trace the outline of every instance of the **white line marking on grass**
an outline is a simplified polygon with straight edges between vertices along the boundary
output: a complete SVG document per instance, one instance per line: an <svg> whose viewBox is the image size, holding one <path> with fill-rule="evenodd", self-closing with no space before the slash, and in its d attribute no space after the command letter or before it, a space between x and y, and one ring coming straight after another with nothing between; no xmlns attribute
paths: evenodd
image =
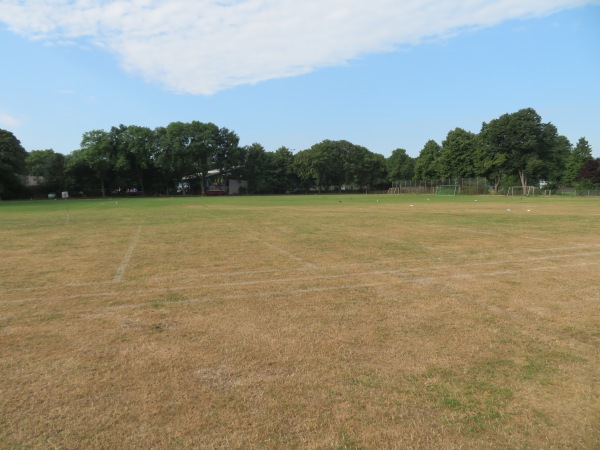
<svg viewBox="0 0 600 450"><path fill-rule="evenodd" d="M121 282L122 278L127 267L129 263L131 257L139 239L143 226L141 223L138 227L129 247L126 254L117 270L113 279L113 282L117 283Z"/></svg>
<svg viewBox="0 0 600 450"><path fill-rule="evenodd" d="M410 243L412 242L407 240L402 240L391 238L384 236L363 232L356 232L354 233L359 234L364 236L373 237L393 242L400 243ZM415 243L414 240L412 243ZM351 231L353 230L348 230Z"/></svg>
<svg viewBox="0 0 600 450"><path fill-rule="evenodd" d="M395 239L380 235L370 233L360 232L356 232L356 234L362 235L370 237L374 237L379 239L397 243L404 244L413 244L421 247L427 250L431 250L440 252L449 253L454 253L450 250L447 250L435 247L427 246L423 245L422 243L417 241L401 240Z"/></svg>
<svg viewBox="0 0 600 450"><path fill-rule="evenodd" d="M303 264L308 268L313 269L317 267L313 264L305 261L301 258L284 249L281 248L257 236L253 233L248 233L246 229L242 229L229 222L227 222L222 219L211 214L207 214L217 220L222 222L232 230L238 233L246 232L250 238L273 250L298 262Z"/></svg>
<svg viewBox="0 0 600 450"><path fill-rule="evenodd" d="M305 261L301 258L295 255L288 251L268 242L253 235L250 237L265 246L271 249L300 263L301 263L307 267L312 269L316 267L314 264Z"/></svg>
<svg viewBox="0 0 600 450"><path fill-rule="evenodd" d="M265 299L281 297L296 297L300 295L315 293L351 290L355 289L411 283L425 285L439 280L474 279L483 277L490 278L526 272L560 270L565 266L551 265L531 268L514 269L490 272L481 274L461 274L438 276L426 276L374 282L361 282L339 286L300 288L285 290L263 290L259 292L217 295L216 297L210 296L204 296L172 301L169 305L198 303L203 302L210 302L216 299L223 300L232 300L257 299L261 298ZM115 311L127 309L131 309L148 306L148 302L133 303L105 306L102 310L91 313L88 317L95 317ZM600 262L586 262L569 265L569 267L581 267L598 266Z"/></svg>
<svg viewBox="0 0 600 450"><path fill-rule="evenodd" d="M504 233L493 231L495 232L489 231L485 231L477 229L469 229L465 227L464 228L458 227L454 227L442 225L438 225L429 223L421 223L417 225L420 226L434 228L441 228L449 230L455 230L459 231L464 234L472 233L473 234L492 235L497 236L500 234L509 234L505 232Z"/></svg>
<svg viewBox="0 0 600 450"><path fill-rule="evenodd" d="M216 294L220 298L234 299L256 297L294 295L305 293L342 290L408 283L425 284L461 279L466 280L483 277L487 278L513 274L542 271L561 270L565 268L600 266L600 261L558 264L502 270L492 270L485 272L430 275L419 275L418 272L431 271L431 268L419 268L400 270L384 270L355 273L300 277L292 277L250 281L219 283L201 285L201 290L238 287L266 284L272 284L272 290L264 289L258 292L235 294ZM169 291L186 292L198 292L199 284L188 285L151 287L140 289L124 289L117 291L75 294L66 296L46 297L34 297L17 300L21 302L42 301L57 301L106 296L122 296L144 295ZM286 289L290 283L308 281L314 282L350 278L354 283L335 286ZM540 261L556 258L569 258L575 255L562 255L560 256L549 256L511 261L512 265L525 262ZM507 261L491 261L484 264L466 264L454 267L463 268L482 266L499 266ZM381 281L359 281L377 275L393 275L394 278ZM591 256L600 254L594 251L585 256ZM146 305L146 301L131 307ZM202 297L202 299L211 299L211 297ZM119 305L126 308L126 305Z"/></svg>
<svg viewBox="0 0 600 450"><path fill-rule="evenodd" d="M571 250L580 250L600 247L598 244L578 243L571 246L533 249L531 248L511 251L495 252L491 255L472 255L470 263L463 263L461 254L454 258L446 257L424 258L403 258L397 262L405 268L399 269L383 269L382 266L389 266L391 262L366 262L338 263L334 265L323 265L318 267L324 272L335 271L335 275L309 276L310 280L324 277L337 278L345 276L359 276L372 274L374 275L386 273L407 273L431 270L432 265L438 264L449 264L460 258L461 262L451 266L457 268L484 265L489 266L505 264L510 261L500 259L490 260L472 259L478 256L504 256L519 255L520 259L510 260L511 264L530 262L553 258L576 258L598 255L597 251L576 252L565 253ZM245 270L242 266L237 270L215 273L216 272L182 274L178 272L149 276L146 281L147 286L158 284L162 286L174 282L184 282L191 279L197 281L202 279L235 278L250 277L271 274L282 274L301 273L314 268L305 266L286 269L285 273L277 269L259 270ZM7 288L3 292L36 292L54 289L59 286L66 289L93 287L98 287L115 283L111 281L90 282L71 282L64 284ZM343 269L362 268L360 273L344 273ZM410 264L427 264L427 266L414 268L406 267ZM543 252L547 253L542 258L529 255ZM371 267L381 269L371 272L367 271ZM240 286L249 283L248 281L240 281Z"/></svg>

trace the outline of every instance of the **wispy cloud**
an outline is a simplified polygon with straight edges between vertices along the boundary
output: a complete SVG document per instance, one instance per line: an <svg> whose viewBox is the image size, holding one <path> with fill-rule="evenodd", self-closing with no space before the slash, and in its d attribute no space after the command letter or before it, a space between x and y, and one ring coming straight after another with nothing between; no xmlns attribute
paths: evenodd
<svg viewBox="0 0 600 450"><path fill-rule="evenodd" d="M0 111L0 127L12 128L16 128L20 126L21 125L21 121L15 117L1 110Z"/></svg>
<svg viewBox="0 0 600 450"><path fill-rule="evenodd" d="M558 10L599 2L595 0L473 0L459 2L452 0L119 0L2 0L0 7L0 21L7 23L11 30L29 37L57 42L84 40L115 53L126 70L139 74L146 80L161 83L171 90L196 94L211 94L230 87L303 74L321 67L338 65L368 53L390 51L403 45L417 44L427 39L445 37L467 29L492 26L508 19L527 18L549 14Z"/></svg>

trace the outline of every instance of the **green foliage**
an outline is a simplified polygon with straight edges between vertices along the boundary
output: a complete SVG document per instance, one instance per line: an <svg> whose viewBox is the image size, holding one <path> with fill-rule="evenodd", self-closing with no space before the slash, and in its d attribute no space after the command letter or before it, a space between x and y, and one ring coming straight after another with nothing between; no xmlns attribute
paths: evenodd
<svg viewBox="0 0 600 450"><path fill-rule="evenodd" d="M103 197L110 191L114 162L114 152L112 151L109 133L102 130L93 130L83 134L81 145L81 154L79 155L82 159L82 163L86 165L92 175L93 179L97 181L101 193Z"/></svg>
<svg viewBox="0 0 600 450"><path fill-rule="evenodd" d="M306 191L311 187L315 187L320 191L327 191L331 188L339 192L342 187L361 190L370 188L385 183L387 176L387 170L385 158L381 155L373 153L364 147L353 144L347 141L336 141L326 140L312 146L310 149L299 152L294 158L294 171Z"/></svg>
<svg viewBox="0 0 600 450"><path fill-rule="evenodd" d="M416 158L411 158L403 148L395 149L387 159L363 147L344 140L325 140L295 154L284 146L271 153L257 143L241 148L236 133L211 123L193 122L173 122L164 127L150 128L132 125L113 126L110 130L91 130L82 135L81 148L66 156L47 150L32 151L29 156L11 132L0 130L0 192L17 191L20 183L16 174L28 174L44 177L47 191L67 190L88 195L115 195L133 188L148 195L171 194L173 188L183 183L189 185L191 193L204 193L208 171L218 170L223 178L247 180L249 194L267 194L317 190L321 192L348 190L386 189L390 182L411 180L424 181L485 177L497 193L501 183L529 185L544 179L550 187L568 185L590 189L599 183L592 157L592 151L585 138L581 138L574 149L566 137L561 135L553 124L543 122L534 109L528 108L512 113L508 113L483 124L478 135L460 128L449 131L441 146L433 140L428 140Z"/></svg>
<svg viewBox="0 0 600 450"><path fill-rule="evenodd" d="M429 140L425 145L421 151L415 162L414 173L414 180L430 180L440 178L437 164L441 154L441 148L439 144L433 140Z"/></svg>
<svg viewBox="0 0 600 450"><path fill-rule="evenodd" d="M464 130L460 128L456 128L448 133L446 138L442 143L437 164L437 170L440 178L444 179L453 178L463 178L474 177L478 175L476 168L475 159L477 154L478 138L476 134Z"/></svg>
<svg viewBox="0 0 600 450"><path fill-rule="evenodd" d="M241 173L243 178L248 182L248 193L253 194L259 194L272 193L274 165L272 156L258 143L253 144L242 148L243 160Z"/></svg>
<svg viewBox="0 0 600 450"><path fill-rule="evenodd" d="M394 181L409 180L413 178L414 172L415 160L407 154L406 149L395 149L386 160L386 166L388 174L388 181Z"/></svg>
<svg viewBox="0 0 600 450"><path fill-rule="evenodd" d="M561 151L564 146L564 142L560 143L555 125L543 123L540 117L534 109L528 108L509 114L505 114L482 126L481 135L488 155L483 154L483 160L493 160L496 156L505 155L502 164L495 168L503 173L514 173L518 174L522 186L527 186L530 179L542 179L551 174L552 170L559 162Z"/></svg>
<svg viewBox="0 0 600 450"><path fill-rule="evenodd" d="M579 179L581 171L587 163L593 159L592 154L592 150L586 139L582 136L578 141L576 146L569 153L565 161L565 165L563 179L564 182L571 184L575 182Z"/></svg>
<svg viewBox="0 0 600 450"><path fill-rule="evenodd" d="M545 130L545 142L549 149L549 154L546 160L546 164L545 169L542 175L544 179L550 183L556 183L565 178L564 174L567 162L572 151L572 145L566 137L558 134L556 127L549 123Z"/></svg>
<svg viewBox="0 0 600 450"><path fill-rule="evenodd" d="M308 192L311 187L316 183L316 177L312 162L317 151L313 149L308 149L299 152L295 155L293 165L293 170L299 181L304 191Z"/></svg>
<svg viewBox="0 0 600 450"><path fill-rule="evenodd" d="M299 187L299 181L294 171L294 154L287 147L281 147L272 154L272 187L273 193L280 194L288 192L292 192Z"/></svg>
<svg viewBox="0 0 600 450"><path fill-rule="evenodd" d="M44 178L44 187L47 192L58 191L65 189L65 156L59 153L55 153L51 148L47 150L35 150L28 153L25 161L28 174Z"/></svg>
<svg viewBox="0 0 600 450"><path fill-rule="evenodd" d="M22 174L26 168L25 159L26 161L27 152L22 146L20 142L11 132L0 129L0 193L3 197L8 197L21 187L17 175Z"/></svg>
<svg viewBox="0 0 600 450"><path fill-rule="evenodd" d="M590 188L600 186L600 158L595 159L591 159L585 162L579 173L577 178L582 186L586 188Z"/></svg>

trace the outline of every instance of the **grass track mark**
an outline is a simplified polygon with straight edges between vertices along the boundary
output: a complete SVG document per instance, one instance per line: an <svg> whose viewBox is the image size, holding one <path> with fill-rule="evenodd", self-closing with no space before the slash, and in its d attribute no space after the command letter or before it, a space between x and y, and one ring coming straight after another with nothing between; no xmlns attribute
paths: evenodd
<svg viewBox="0 0 600 450"><path fill-rule="evenodd" d="M131 257L139 239L143 227L143 223L138 226L136 231L125 255L121 263L117 269L113 278L113 282L117 283L121 282L122 278L131 258Z"/></svg>

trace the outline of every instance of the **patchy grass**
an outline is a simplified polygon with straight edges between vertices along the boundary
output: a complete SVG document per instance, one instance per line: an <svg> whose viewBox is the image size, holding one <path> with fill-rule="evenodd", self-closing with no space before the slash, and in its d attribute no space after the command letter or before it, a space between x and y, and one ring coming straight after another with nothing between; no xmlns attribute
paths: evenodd
<svg viewBox="0 0 600 450"><path fill-rule="evenodd" d="M0 202L0 380L0 447L173 448L596 448L600 447L599 359L600 337L598 271L600 260L600 202L592 199L344 195L271 197L70 200L68 219L63 201Z"/></svg>

